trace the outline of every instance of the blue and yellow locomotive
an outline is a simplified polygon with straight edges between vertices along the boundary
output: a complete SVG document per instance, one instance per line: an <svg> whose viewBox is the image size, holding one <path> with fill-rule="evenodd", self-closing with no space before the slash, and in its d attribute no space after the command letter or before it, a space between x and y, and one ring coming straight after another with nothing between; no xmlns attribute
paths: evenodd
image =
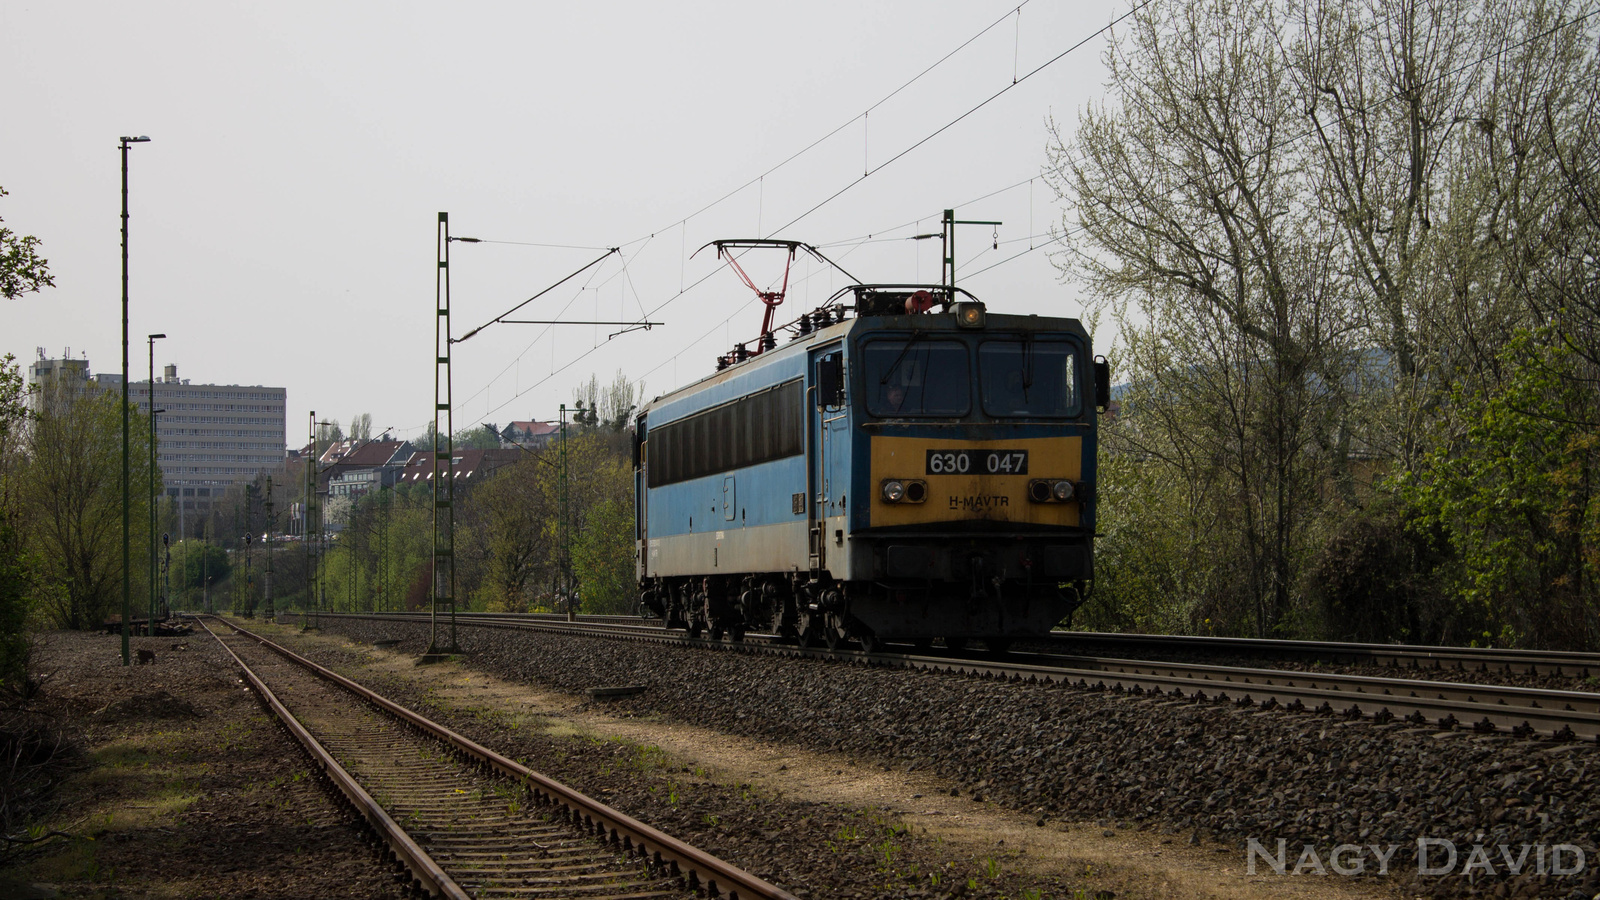
<svg viewBox="0 0 1600 900"><path fill-rule="evenodd" d="M958 647L974 637L999 650L1015 637L1042 634L1072 614L1092 585L1097 406L1104 406L1107 370L1091 353L1090 338L1077 319L991 314L965 291L941 286L856 285L834 297L854 293L854 307L836 301L777 331L792 335L781 348L769 332L758 351L724 357L714 375L650 402L638 417L635 449L638 574L643 607L692 633L740 639L748 628L834 646L853 639L869 650L888 640Z"/></svg>

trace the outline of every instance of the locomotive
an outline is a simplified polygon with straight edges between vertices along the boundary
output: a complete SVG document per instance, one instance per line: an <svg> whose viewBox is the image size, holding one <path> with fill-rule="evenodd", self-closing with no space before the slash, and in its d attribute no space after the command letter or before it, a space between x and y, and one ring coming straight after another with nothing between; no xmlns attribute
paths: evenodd
<svg viewBox="0 0 1600 900"><path fill-rule="evenodd" d="M978 298L952 285L856 285L843 289L814 312L763 334L756 351L737 346L712 375L647 403L637 417L634 444L637 571L642 608L694 636L740 640L749 629L834 648L853 640L870 652L890 640L960 649L974 637L999 652L1017 637L1042 634L1069 617L1092 588L1097 410L1106 406L1109 373L1104 359L1091 356L1090 337L1077 319L990 313Z"/></svg>

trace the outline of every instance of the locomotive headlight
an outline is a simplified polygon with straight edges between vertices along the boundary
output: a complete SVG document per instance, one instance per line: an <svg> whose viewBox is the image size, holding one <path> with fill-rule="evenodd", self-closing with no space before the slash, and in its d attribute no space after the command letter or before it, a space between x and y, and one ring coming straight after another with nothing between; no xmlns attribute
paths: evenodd
<svg viewBox="0 0 1600 900"><path fill-rule="evenodd" d="M883 483L882 488L882 495L885 501L891 503L898 503L905 497L905 487L903 483L897 480L888 480Z"/></svg>
<svg viewBox="0 0 1600 900"><path fill-rule="evenodd" d="M1032 479L1028 485L1028 498L1034 503L1061 503L1080 498L1082 492L1074 482L1066 479Z"/></svg>
<svg viewBox="0 0 1600 900"><path fill-rule="evenodd" d="M955 304L954 314L958 325L963 328L969 328L974 329L983 328L985 323L985 308L978 302L961 302Z"/></svg>

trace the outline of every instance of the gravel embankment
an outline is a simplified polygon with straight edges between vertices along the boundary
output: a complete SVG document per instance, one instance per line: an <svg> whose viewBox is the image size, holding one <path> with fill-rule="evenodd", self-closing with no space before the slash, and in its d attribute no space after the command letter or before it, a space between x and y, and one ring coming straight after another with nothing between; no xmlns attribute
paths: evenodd
<svg viewBox="0 0 1600 900"><path fill-rule="evenodd" d="M1303 845L1312 844L1324 865L1337 844L1401 845L1392 865L1412 879L1418 838L1453 840L1461 855L1451 875L1416 878L1415 890L1442 896L1593 896L1600 887L1600 797L1590 782L1600 771L1600 749L1591 744L1558 743L1362 722L1084 691L1053 685L1013 684L906 671L462 626L459 637L472 665L506 678L577 692L595 686L640 684L648 691L619 704L727 732L829 750L944 776L961 792L1072 821L1111 818L1169 833L1201 830L1239 843L1253 837L1270 849L1286 839L1292 869ZM1588 867L1571 877L1537 876L1532 852L1521 875L1510 876L1497 848L1504 843L1514 858L1522 845L1573 844L1584 851ZM408 624L326 619L323 627L362 641L401 637L403 650L418 652L425 646L426 628ZM1474 843L1486 846L1493 866L1461 877Z"/></svg>

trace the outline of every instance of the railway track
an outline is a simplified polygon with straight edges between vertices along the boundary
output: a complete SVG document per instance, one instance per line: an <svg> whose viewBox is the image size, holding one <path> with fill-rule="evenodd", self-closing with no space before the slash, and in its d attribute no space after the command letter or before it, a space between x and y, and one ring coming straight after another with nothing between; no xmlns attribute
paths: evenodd
<svg viewBox="0 0 1600 900"><path fill-rule="evenodd" d="M793 896L719 859L683 843L463 737L261 637L228 623L231 633L219 633L200 620L241 667L246 679L385 843L392 858L408 870L414 887L446 898L617 898L683 897L692 892L744 900L793 900Z"/></svg>
<svg viewBox="0 0 1600 900"><path fill-rule="evenodd" d="M1051 647L1053 652L1096 646L1127 648L1123 652L1147 653L1153 651L1170 653L1243 656L1270 659L1286 659L1399 668L1433 669L1583 677L1600 676L1600 653L1416 645L1280 640L1224 637L1058 631L1028 642ZM660 629L661 619L614 615L579 615L574 621L587 624L628 625ZM535 613L525 615L464 613L457 615L463 622L482 618L496 621L524 619L533 621L568 622L565 614Z"/></svg>
<svg viewBox="0 0 1600 900"><path fill-rule="evenodd" d="M1056 632L1041 640L1058 647L1102 646L1192 654L1231 655L1285 659L1308 660L1393 667L1589 677L1600 674L1600 654L1557 651L1535 651L1494 648L1466 648L1420 645L1325 642L1196 636L1178 636L1084 632Z"/></svg>
<svg viewBox="0 0 1600 900"><path fill-rule="evenodd" d="M1508 732L1516 736L1589 741L1600 741L1600 693L1397 678L1046 653L1014 653L999 657L849 651L799 647L771 636L750 634L740 643L709 641L637 622L592 621L489 614L457 615L462 626L535 630L824 659L1018 681L1055 682L1093 690L1116 690L1134 694L1258 708L1311 712L1351 719L1369 718L1382 723L1400 721L1447 730L1465 728L1484 733ZM324 614L342 617L427 622L427 614Z"/></svg>

